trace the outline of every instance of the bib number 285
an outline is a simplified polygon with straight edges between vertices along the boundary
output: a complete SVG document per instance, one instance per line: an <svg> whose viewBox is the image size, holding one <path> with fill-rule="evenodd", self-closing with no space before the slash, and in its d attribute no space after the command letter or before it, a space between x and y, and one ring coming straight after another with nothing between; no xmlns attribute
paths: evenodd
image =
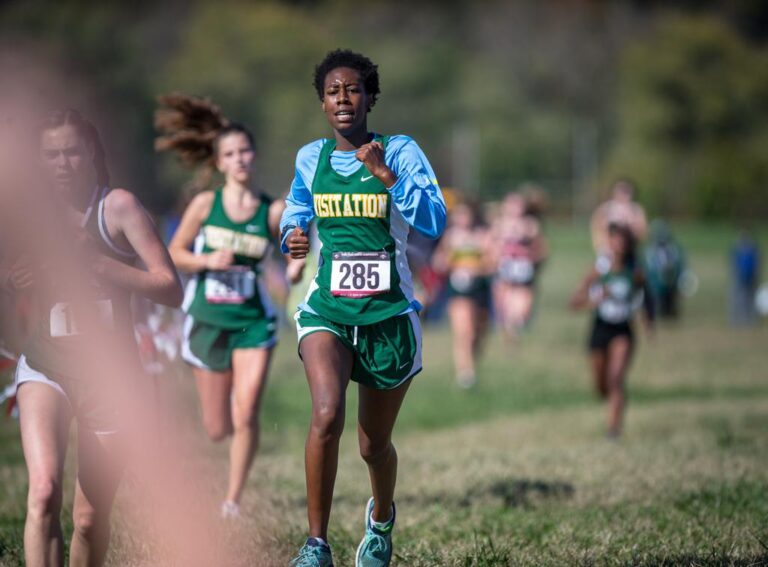
<svg viewBox="0 0 768 567"><path fill-rule="evenodd" d="M390 288L390 263L389 254L385 252L336 252L332 254L331 291L333 295L355 298L360 298L387 292Z"/></svg>

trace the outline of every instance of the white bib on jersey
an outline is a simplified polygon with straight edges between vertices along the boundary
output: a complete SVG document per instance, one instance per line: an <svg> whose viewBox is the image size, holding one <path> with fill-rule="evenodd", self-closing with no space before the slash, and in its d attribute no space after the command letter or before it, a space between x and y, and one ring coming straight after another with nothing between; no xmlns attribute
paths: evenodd
<svg viewBox="0 0 768 567"><path fill-rule="evenodd" d="M534 266L532 261L527 258L513 258L505 258L500 261L499 268L499 275L502 280L509 283L528 283L534 278Z"/></svg>
<svg viewBox="0 0 768 567"><path fill-rule="evenodd" d="M81 321L71 303L67 302L59 302L54 305L50 312L50 336L54 338L78 335L83 332L83 326ZM104 299L88 302L87 306L94 310L92 314L103 327L109 330L114 330L115 323L114 319L113 304L111 299ZM79 310L83 308L83 305L78 305Z"/></svg>
<svg viewBox="0 0 768 567"><path fill-rule="evenodd" d="M241 304L254 296L256 287L256 276L251 267L236 265L224 271L210 271L206 274L205 283L205 296L208 303L220 303Z"/></svg>
<svg viewBox="0 0 768 567"><path fill-rule="evenodd" d="M331 279L331 293L336 296L341 296L355 298L361 298L386 292L390 290L391 280L389 255L385 252L336 252L332 254Z"/></svg>

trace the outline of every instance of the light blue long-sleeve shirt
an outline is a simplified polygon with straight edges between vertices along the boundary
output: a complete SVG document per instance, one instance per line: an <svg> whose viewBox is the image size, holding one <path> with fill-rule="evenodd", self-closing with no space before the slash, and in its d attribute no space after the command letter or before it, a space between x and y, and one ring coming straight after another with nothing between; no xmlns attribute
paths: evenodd
<svg viewBox="0 0 768 567"><path fill-rule="evenodd" d="M404 135L395 135L390 137L385 150L385 162L398 179L389 190L392 204L409 225L428 237L437 239L444 230L446 218L446 207L434 172L425 155L413 139ZM299 150L296 160L295 176L286 200L287 206L282 216L280 227L283 236L282 247L283 253L289 253L285 243L288 234L284 229L291 226L299 227L306 231L315 214L312 193L312 185L315 175L321 150L326 140L320 139L306 145ZM332 168L341 175L351 175L359 169L361 164L355 157L355 151L336 151L332 152L330 160Z"/></svg>

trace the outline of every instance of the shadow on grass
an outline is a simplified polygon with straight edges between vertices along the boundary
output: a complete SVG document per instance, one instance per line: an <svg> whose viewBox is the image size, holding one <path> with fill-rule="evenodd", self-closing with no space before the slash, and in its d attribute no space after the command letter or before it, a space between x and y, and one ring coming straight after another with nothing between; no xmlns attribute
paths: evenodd
<svg viewBox="0 0 768 567"><path fill-rule="evenodd" d="M469 508L476 505L487 505L494 501L500 503L502 507L509 508L532 509L545 502L563 501L572 498L575 493L575 488L571 483L558 481L548 481L536 479L500 479L470 486L461 494L446 490L426 491L416 494L401 494L396 497L397 503L414 507L422 507L436 505L446 508ZM340 494L333 497L336 504L353 503L353 496ZM291 504L297 507L306 507L306 498L302 496L289 499Z"/></svg>
<svg viewBox="0 0 768 567"><path fill-rule="evenodd" d="M522 479L506 479L497 481L486 487L479 487L470 491L465 498L466 505L471 505L473 500L482 500L488 495L501 499L505 507L512 508L533 508L537 502L545 501L566 500L572 498L575 492L574 486L568 482Z"/></svg>

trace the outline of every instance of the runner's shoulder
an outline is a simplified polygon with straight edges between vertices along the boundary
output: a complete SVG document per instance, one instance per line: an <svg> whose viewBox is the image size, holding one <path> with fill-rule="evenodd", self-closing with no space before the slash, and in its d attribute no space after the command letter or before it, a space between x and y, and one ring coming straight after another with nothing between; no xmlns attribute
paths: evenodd
<svg viewBox="0 0 768 567"><path fill-rule="evenodd" d="M394 134L389 136L388 135L387 150L394 152L398 152L406 148L418 148L420 149L417 143L411 136L403 134Z"/></svg>
<svg viewBox="0 0 768 567"><path fill-rule="evenodd" d="M138 210L143 210L143 206L135 194L128 190L123 188L111 188L104 198L104 207L108 214L122 217L135 212Z"/></svg>
<svg viewBox="0 0 768 567"><path fill-rule="evenodd" d="M328 140L327 138L321 138L310 142L301 147L298 151L296 160L297 164L304 162L309 159L317 158L319 155L323 147Z"/></svg>
<svg viewBox="0 0 768 567"><path fill-rule="evenodd" d="M188 206L188 211L194 214L194 216L203 220L209 216L217 191L208 189L197 193L190 202Z"/></svg>
<svg viewBox="0 0 768 567"><path fill-rule="evenodd" d="M419 162L423 160L424 153L419 145L411 136L402 134L389 135L386 150L386 158L389 163L397 163L402 161L409 162Z"/></svg>

